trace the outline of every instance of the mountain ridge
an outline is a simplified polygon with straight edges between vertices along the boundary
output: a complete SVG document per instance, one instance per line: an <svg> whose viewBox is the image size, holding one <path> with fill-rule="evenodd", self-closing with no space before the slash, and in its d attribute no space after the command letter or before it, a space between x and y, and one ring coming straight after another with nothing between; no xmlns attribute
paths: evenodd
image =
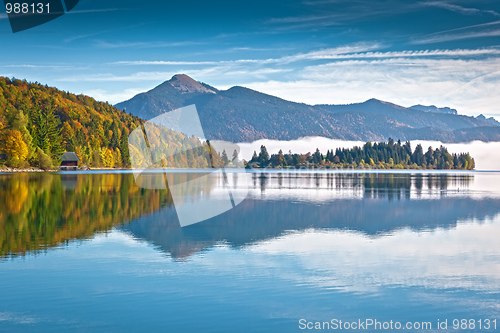
<svg viewBox="0 0 500 333"><path fill-rule="evenodd" d="M432 112L404 107L387 101L383 101L373 98L361 103L338 105L329 105L325 104L311 105L293 102L268 94L239 86L234 86L226 90L219 90L207 84L196 81L185 74L178 74L147 92L139 94L128 100L115 105L117 108L147 120L169 111L195 103L207 139L240 142L247 142L264 139L290 140L308 136L322 136L334 139L369 141L386 140L390 137L403 140L427 139L448 142L467 142L475 140L492 141L500 141L500 124L481 116L476 118L447 112ZM439 110L449 110L449 108L435 108Z"/></svg>

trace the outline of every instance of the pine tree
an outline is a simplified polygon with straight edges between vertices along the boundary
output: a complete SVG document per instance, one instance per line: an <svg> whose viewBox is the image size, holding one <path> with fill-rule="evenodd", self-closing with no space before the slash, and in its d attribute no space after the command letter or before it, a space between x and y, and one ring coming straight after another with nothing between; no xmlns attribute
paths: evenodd
<svg viewBox="0 0 500 333"><path fill-rule="evenodd" d="M125 166L130 166L130 159L128 141L128 134L125 129L123 129L121 134L120 141L120 148L122 159L122 165Z"/></svg>
<svg viewBox="0 0 500 333"><path fill-rule="evenodd" d="M222 160L222 161L224 165L227 165L229 162L228 156L225 149L224 148L221 156Z"/></svg>
<svg viewBox="0 0 500 333"><path fill-rule="evenodd" d="M232 160L231 162L235 165L239 164L238 163L238 152L236 149L233 151Z"/></svg>
<svg viewBox="0 0 500 333"><path fill-rule="evenodd" d="M120 144L120 139L121 139L119 135L120 135L117 123L114 120L113 122L110 129L112 133L109 145L110 145L111 148L118 148Z"/></svg>
<svg viewBox="0 0 500 333"><path fill-rule="evenodd" d="M252 160L251 158L250 163L257 162L258 160L258 156L256 152L257 151L254 151L252 156Z"/></svg>
<svg viewBox="0 0 500 333"><path fill-rule="evenodd" d="M269 158L270 160L269 154L266 147L263 145L261 145L260 152L258 158L259 162L261 167L264 167L268 165L269 163Z"/></svg>

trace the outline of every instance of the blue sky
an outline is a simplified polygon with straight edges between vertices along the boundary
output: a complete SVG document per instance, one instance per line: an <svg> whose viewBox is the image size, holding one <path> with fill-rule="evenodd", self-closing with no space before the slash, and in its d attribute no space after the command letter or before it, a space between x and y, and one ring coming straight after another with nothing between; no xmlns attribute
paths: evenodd
<svg viewBox="0 0 500 333"><path fill-rule="evenodd" d="M374 0L230 1L181 1L81 0L73 11L49 23L26 31L13 34L4 11L0 11L0 75L36 81L76 93L84 93L101 100L116 103L154 87L177 73L184 73L220 89L241 85L297 102L312 103L350 103L363 101L372 97L407 106L415 104L431 104L456 108L460 113L472 115L483 114L500 118L500 1L427 0L419 1Z"/></svg>

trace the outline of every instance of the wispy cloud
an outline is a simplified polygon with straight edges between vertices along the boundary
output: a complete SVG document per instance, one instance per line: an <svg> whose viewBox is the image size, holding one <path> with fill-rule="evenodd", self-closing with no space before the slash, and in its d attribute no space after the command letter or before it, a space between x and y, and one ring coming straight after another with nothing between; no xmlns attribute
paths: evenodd
<svg viewBox="0 0 500 333"><path fill-rule="evenodd" d="M102 31L100 32L93 33L87 34L77 35L64 39L64 42L69 43L78 40L83 39L100 35L104 34L106 32L102 32Z"/></svg>
<svg viewBox="0 0 500 333"><path fill-rule="evenodd" d="M443 1L429 1L425 2L420 3L425 6L428 6L442 8L451 11L460 13L466 15L473 15L485 13L494 15L495 16L500 16L500 14L497 12L493 10L482 10L475 8L465 7L447 2Z"/></svg>
<svg viewBox="0 0 500 333"><path fill-rule="evenodd" d="M112 73L87 75L82 75L63 77L56 79L56 81L63 82L136 82L140 81L161 82L169 78L177 73L185 73L196 78L216 78L222 76L226 78L233 77L240 77L245 76L251 78L265 78L266 75L273 74L283 73L291 71L291 69L263 68L258 69L246 68L241 68L226 66L214 66L196 70L190 69L178 69L168 72L148 71L144 71L123 75L116 75Z"/></svg>
<svg viewBox="0 0 500 333"><path fill-rule="evenodd" d="M324 0L318 1L308 1L303 4L310 5L318 10L307 11L302 15L283 17L277 17L269 19L266 23L271 25L276 29L286 30L305 29L318 29L336 26L340 26L377 17L377 18L397 15L413 11L422 7L415 3L409 2L405 3L389 0L361 0L345 2ZM330 6L333 4L338 4L342 6Z"/></svg>
<svg viewBox="0 0 500 333"><path fill-rule="evenodd" d="M70 14L79 14L94 13L111 12L124 11L128 11L132 9L126 8L105 8L103 9L97 9L77 10L72 10L67 13Z"/></svg>
<svg viewBox="0 0 500 333"><path fill-rule="evenodd" d="M288 64L301 61L333 59L338 59L346 57L349 57L350 54L355 56L355 52L364 52L381 48L383 45L372 43L361 43L353 45L345 46L312 51L304 53L298 53L277 58L255 59L242 59L218 61L195 61L193 62L187 61L122 61L111 63L115 65L170 65L218 65L241 64L258 64L262 65L269 64Z"/></svg>
<svg viewBox="0 0 500 333"><path fill-rule="evenodd" d="M445 30L422 36L416 37L410 42L413 44L427 44L458 40L477 38L492 37L496 37L499 29L496 27L500 25L500 20L499 20L489 22L480 24L466 26L458 28L453 29Z"/></svg>
<svg viewBox="0 0 500 333"><path fill-rule="evenodd" d="M155 81L162 80L173 75L173 72L138 72L133 74L125 75L116 75L111 73L103 74L81 75L67 77L63 77L56 79L56 81L65 82L124 82L147 81Z"/></svg>
<svg viewBox="0 0 500 333"><path fill-rule="evenodd" d="M425 36L417 39L410 43L418 45L421 44L429 44L445 42L451 41L468 39L483 38L496 37L500 36L500 29L493 29L495 30L479 31L472 31L457 33L442 33L430 35Z"/></svg>
<svg viewBox="0 0 500 333"><path fill-rule="evenodd" d="M253 64L258 65L275 64L284 65L302 61L329 60L360 59L383 58L407 58L430 57L465 57L487 55L500 55L500 49L496 48L468 49L450 49L416 50L379 52L357 52L360 51L379 48L378 44L373 44L364 46L352 46L326 49L313 51L305 53L300 53L278 58L256 59L241 59L222 61L156 61L122 61L110 63L114 65L139 66L198 66L207 65L211 66Z"/></svg>
<svg viewBox="0 0 500 333"><path fill-rule="evenodd" d="M468 56L487 55L496 55L500 54L500 49L494 48L472 49L456 49L450 50L446 49L424 50L393 51L389 52L363 52L357 53L353 47L351 50L347 49L343 53L338 49L331 49L316 51L278 59L277 61L291 62L303 60L324 60L347 59L380 58L431 57L439 56L446 57Z"/></svg>
<svg viewBox="0 0 500 333"><path fill-rule="evenodd" d="M459 13L463 15L487 15L500 16L500 13L494 10L481 8L467 7L447 1L434 0L436 1L408 2L388 0L354 0L349 2L334 0L310 0L302 3L310 6L312 10L304 10L303 14L294 16L276 17L267 20L266 23L279 30L299 30L304 29L319 30L324 28L349 25L356 22L362 22L374 19L379 20L384 17L391 17L398 16L410 13L423 12L427 12L431 8L441 8L448 11Z"/></svg>
<svg viewBox="0 0 500 333"><path fill-rule="evenodd" d="M65 70L71 69L75 69L75 67L71 65L44 65L24 64L18 64L16 65L10 65L0 66L0 67L13 68L20 68L39 69L67 69Z"/></svg>
<svg viewBox="0 0 500 333"><path fill-rule="evenodd" d="M494 21L480 24L466 26L458 28L446 30L438 32L431 34L427 35L429 36L447 33L461 31L471 30L475 29L488 28L493 26L500 25L500 20L496 20L498 21Z"/></svg>
<svg viewBox="0 0 500 333"><path fill-rule="evenodd" d="M140 24L136 24L121 26L111 29L106 30L98 29L98 31L89 33L76 35L65 39L64 42L68 43L73 42L73 41L106 34L115 33L121 31L135 29L137 28L146 25L143 23L138 23Z"/></svg>
<svg viewBox="0 0 500 333"><path fill-rule="evenodd" d="M206 44L203 42L184 41L180 42L164 42L160 41L144 42L117 42L97 41L95 46L101 48L111 49L120 48L153 48L176 47L180 47L192 45L199 45Z"/></svg>
<svg viewBox="0 0 500 333"><path fill-rule="evenodd" d="M187 61L117 61L119 62L114 62L110 64L117 65L130 65L134 66L151 65L162 65L162 66L166 65L170 66L187 65L215 65L223 63L224 62L218 61L220 62L214 61L201 61L197 62L195 61L191 62Z"/></svg>
<svg viewBox="0 0 500 333"><path fill-rule="evenodd" d="M9 18L8 17L6 13L0 13L0 20L5 19Z"/></svg>

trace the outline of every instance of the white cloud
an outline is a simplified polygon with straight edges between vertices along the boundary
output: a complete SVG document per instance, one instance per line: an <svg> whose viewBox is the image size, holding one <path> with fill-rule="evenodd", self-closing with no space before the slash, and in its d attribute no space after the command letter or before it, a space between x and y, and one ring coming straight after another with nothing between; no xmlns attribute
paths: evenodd
<svg viewBox="0 0 500 333"><path fill-rule="evenodd" d="M106 101L112 104L115 104L127 100L144 91L143 89L131 88L120 92L114 93L101 89L96 89L88 90L81 92L84 94L92 97L99 101Z"/></svg>
<svg viewBox="0 0 500 333"><path fill-rule="evenodd" d="M457 109L461 114L477 115L481 113L491 115L500 115L500 74L496 71L500 66L500 58L471 59L467 60L454 59L390 58L388 59L335 61L327 64L308 66L298 71L295 80L284 82L273 80L249 83L247 87L278 96L285 99L312 104L345 104L364 101L370 98L377 98L405 106L420 104L447 106Z"/></svg>
<svg viewBox="0 0 500 333"><path fill-rule="evenodd" d="M167 80L174 75L180 73L184 73L202 81L205 78L217 78L223 76L226 78L243 76L256 79L263 78L267 75L288 72L292 69L266 68L253 69L229 66L214 66L195 70L181 69L168 72L158 72L154 71L148 72L138 72L125 75L116 75L111 73L73 76L63 77L56 79L56 81L65 82L125 82L148 81L154 81L159 83Z"/></svg>
<svg viewBox="0 0 500 333"><path fill-rule="evenodd" d="M125 75L116 75L111 73L103 74L82 75L76 76L58 78L56 81L65 82L116 82L151 81L160 81L166 78L170 77L176 73L170 72L138 72L133 74Z"/></svg>
<svg viewBox="0 0 500 333"><path fill-rule="evenodd" d="M301 285L311 285L322 288L332 288L350 292L376 292L380 286L416 286L441 289L460 288L494 293L500 281L500 265L492 263L491 258L496 257L500 254L500 247L497 236L500 231L499 217L483 222L466 220L460 223L452 230L440 229L423 232L416 232L405 229L396 231L389 235L373 238L354 231L324 231L318 232L309 230L258 243L248 247L247 251L265 256L267 268L272 262L273 267L282 267L276 260L283 257L293 257L298 269L283 275ZM476 305L488 308L489 304L481 304ZM277 270L276 274L283 273Z"/></svg>

